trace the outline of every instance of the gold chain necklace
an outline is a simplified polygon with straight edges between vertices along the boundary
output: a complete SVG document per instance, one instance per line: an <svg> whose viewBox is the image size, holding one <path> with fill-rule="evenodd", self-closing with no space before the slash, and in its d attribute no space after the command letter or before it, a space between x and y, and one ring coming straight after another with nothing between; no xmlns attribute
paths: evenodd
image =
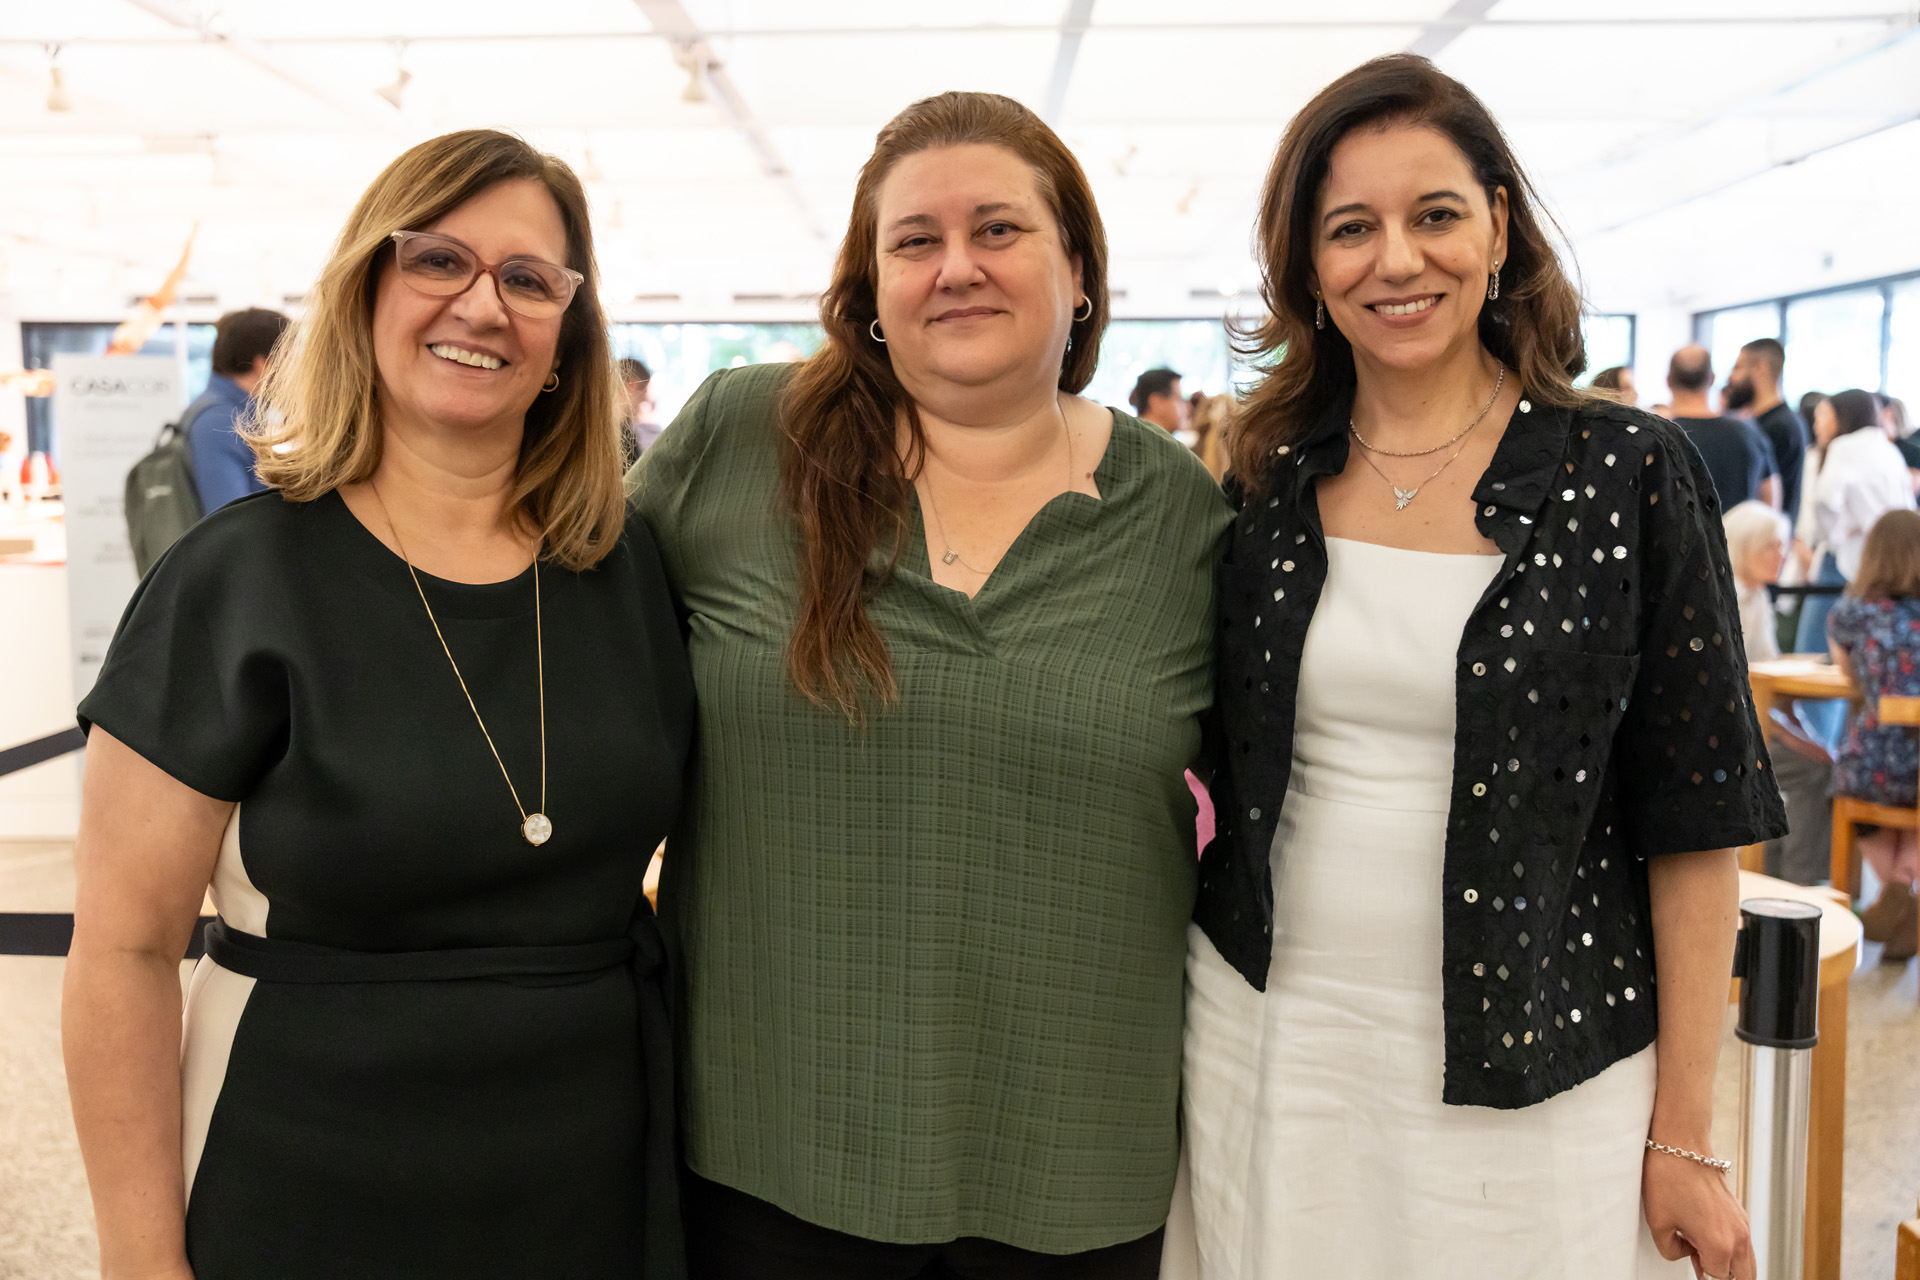
<svg viewBox="0 0 1920 1280"><path fill-rule="evenodd" d="M948 539L944 521L938 512L930 476L926 488L929 508L939 529L944 548L942 563L950 565L957 561L970 571L982 577L990 576L991 570L979 569L964 558ZM1067 446L1068 490L1073 488L1072 450L1070 429L1064 411L1060 409L1056 397L1056 407L1063 425L1063 435ZM1002 558L1011 546L1011 542L999 552Z"/></svg>
<svg viewBox="0 0 1920 1280"><path fill-rule="evenodd" d="M1464 443L1433 472L1413 488L1404 489L1397 485L1369 455L1375 453L1393 457L1411 457L1426 456L1465 438L1484 420L1496 400L1503 385L1505 369L1502 363L1493 391L1485 405L1473 421L1453 439L1433 448L1409 453L1398 453L1379 449L1367 442L1350 419L1350 431L1362 447L1361 457L1391 488L1395 496L1395 512L1404 510L1423 488L1450 466L1466 450Z"/></svg>
<svg viewBox="0 0 1920 1280"><path fill-rule="evenodd" d="M528 815L440 628L388 509L376 487L369 480L369 487L379 504L431 624L474 716L521 816L520 834L532 845L539 846L548 841L553 833L553 823L544 813L547 795L547 752L544 701L544 670L543 631L537 549L532 566L536 607L536 644L540 727L541 787L540 810Z"/></svg>

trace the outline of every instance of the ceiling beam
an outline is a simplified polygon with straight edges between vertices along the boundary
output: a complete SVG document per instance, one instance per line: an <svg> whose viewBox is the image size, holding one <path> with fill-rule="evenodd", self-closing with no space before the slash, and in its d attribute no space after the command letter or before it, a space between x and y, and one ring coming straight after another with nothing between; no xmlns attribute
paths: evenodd
<svg viewBox="0 0 1920 1280"><path fill-rule="evenodd" d="M1920 26L1912 15L1906 16L1901 25L1891 26L1876 38L1804 64L1777 83L1758 92L1715 104L1687 119L1633 139L1601 155L1590 173L1618 168L1658 148L1730 118L1749 114L1806 86L1891 49L1920 33Z"/></svg>
<svg viewBox="0 0 1920 1280"><path fill-rule="evenodd" d="M699 76L710 91L723 118L743 137L765 176L781 186L801 218L803 227L817 240L828 239L799 182L713 48L708 37L689 14L681 0L633 0L655 33L671 41L692 75Z"/></svg>
<svg viewBox="0 0 1920 1280"><path fill-rule="evenodd" d="M1059 43L1046 97L1043 118L1057 129L1059 123L1082 41L1091 24L1094 0L1068 0L1060 27Z"/></svg>
<svg viewBox="0 0 1920 1280"><path fill-rule="evenodd" d="M377 112L371 103L362 105L341 96L281 63L271 51L256 41L214 29L207 19L170 0L126 0L130 5L197 37L199 42L217 46L320 103L347 117L360 127L400 137L408 136L397 115Z"/></svg>
<svg viewBox="0 0 1920 1280"><path fill-rule="evenodd" d="M1472 27L1553 31L1571 34L1586 29L1656 30L1682 28L1722 29L1813 26L1886 25L1912 20L1908 10L1771 15L1523 17L1489 16L1470 20L1444 14L1424 25L1422 33L1458 33ZM415 44L595 42L672 39L660 30L560 31L548 28L528 31L465 33L440 30L375 34L282 36L248 41L254 48ZM1061 23L1019 22L904 26L707 28L702 31L706 40L817 39L826 36L992 36L1060 33ZM1216 34L1272 32L1356 32L1403 29L1416 24L1400 18L1300 18L1198 19L1176 23L1101 22L1102 32ZM154 36L102 36L77 33L59 38L0 36L0 45L40 49L50 43L66 46L165 47L186 43L183 39Z"/></svg>
<svg viewBox="0 0 1920 1280"><path fill-rule="evenodd" d="M1856 143L1900 127L1920 119L1920 112L1908 110L1843 137L1819 144L1763 166L1717 182L1709 187L1690 192L1651 208L1634 213L1586 234L1598 237L1612 233L1638 222L1661 215L1724 192L1780 168L1796 165L1826 152Z"/></svg>
<svg viewBox="0 0 1920 1280"><path fill-rule="evenodd" d="M1481 23L1497 0L1455 0L1437 20L1427 24L1406 47L1406 52L1432 59L1467 30Z"/></svg>

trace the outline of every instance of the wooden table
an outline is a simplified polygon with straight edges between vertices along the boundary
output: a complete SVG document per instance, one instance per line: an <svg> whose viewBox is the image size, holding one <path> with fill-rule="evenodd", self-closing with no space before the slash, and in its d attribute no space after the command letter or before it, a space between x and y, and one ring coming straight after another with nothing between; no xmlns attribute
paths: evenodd
<svg viewBox="0 0 1920 1280"><path fill-rule="evenodd" d="M1756 713L1763 729L1768 725L1772 709L1777 701L1799 698L1820 699L1855 699L1859 696L1857 688L1850 679L1833 666L1827 655L1797 654L1750 663L1749 676ZM1765 865L1764 845L1756 844L1739 849L1740 866L1745 871L1762 872Z"/></svg>
<svg viewBox="0 0 1920 1280"><path fill-rule="evenodd" d="M1802 886L1744 870L1740 874L1740 899L1773 897L1810 902L1821 909L1818 1041L1812 1055L1804 1274L1808 1280L1839 1280L1841 1251L1841 1206L1846 1100L1846 1065L1848 986L1859 956L1863 932L1858 918L1827 889ZM1739 983L1734 982L1732 999L1738 1000Z"/></svg>
<svg viewBox="0 0 1920 1280"><path fill-rule="evenodd" d="M1826 655L1798 654L1750 663L1749 674L1756 710L1764 723L1775 700L1780 698L1853 699L1859 696L1857 688L1849 678L1833 666Z"/></svg>

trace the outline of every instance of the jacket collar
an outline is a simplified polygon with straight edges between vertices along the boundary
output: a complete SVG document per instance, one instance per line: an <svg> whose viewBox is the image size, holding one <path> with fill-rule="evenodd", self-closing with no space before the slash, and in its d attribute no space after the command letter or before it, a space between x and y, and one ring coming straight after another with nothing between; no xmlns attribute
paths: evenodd
<svg viewBox="0 0 1920 1280"><path fill-rule="evenodd" d="M1516 525L1530 525L1548 499L1557 473L1564 464L1573 423L1573 409L1535 404L1523 393L1499 445L1475 489L1476 519L1485 533L1510 554L1509 535ZM1318 476L1342 472L1349 458L1351 446L1349 428L1354 393L1350 390L1328 405L1299 443L1279 448L1274 465L1293 472L1291 487L1296 499L1303 497L1310 482ZM1317 526L1317 507L1301 502L1301 509L1312 512Z"/></svg>

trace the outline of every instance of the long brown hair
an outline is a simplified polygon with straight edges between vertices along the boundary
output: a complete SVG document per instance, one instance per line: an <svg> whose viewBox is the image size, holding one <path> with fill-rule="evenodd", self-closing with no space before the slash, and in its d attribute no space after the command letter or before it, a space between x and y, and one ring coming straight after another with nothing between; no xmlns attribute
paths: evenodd
<svg viewBox="0 0 1920 1280"><path fill-rule="evenodd" d="M1865 540L1858 569L1846 594L1867 599L1920 599L1920 512L1895 509L1876 519Z"/></svg>
<svg viewBox="0 0 1920 1280"><path fill-rule="evenodd" d="M261 480L301 503L375 474L382 451L372 319L377 281L392 252L391 232L423 228L499 182L521 179L539 181L558 205L567 236L567 265L585 276L561 321L557 351L559 387L538 396L527 413L511 504L526 532L544 535L548 558L572 570L590 567L612 550L622 532L624 513L611 359L585 193L567 164L508 133L473 129L432 138L406 151L383 170L358 201L307 300L307 309L269 365L247 433Z"/></svg>
<svg viewBox="0 0 1920 1280"><path fill-rule="evenodd" d="M1508 200L1508 254L1502 265L1499 300L1482 304L1478 322L1480 342L1515 373L1533 401L1564 406L1587 399L1571 382L1586 366L1579 292L1568 278L1542 225L1538 198L1496 121L1477 97L1422 56L1397 53L1366 62L1324 88L1288 123L1265 180L1256 239L1268 319L1240 337L1242 353L1262 359L1262 381L1250 392L1232 442L1233 471L1250 493L1265 490L1276 448L1294 441L1355 385L1352 346L1336 327L1315 328L1316 301L1311 285L1315 211L1336 145L1355 130L1405 124L1433 128L1460 149L1489 198L1504 186Z"/></svg>
<svg viewBox="0 0 1920 1280"><path fill-rule="evenodd" d="M1003 146L1029 164L1058 225L1063 251L1082 260L1081 287L1092 306L1072 324L1058 379L1059 389L1077 394L1093 376L1108 315L1105 234L1088 181L1071 152L1037 115L1013 99L990 93L948 92L913 103L883 128L856 184L849 226L820 306L825 344L795 372L784 398L782 478L802 539L798 611L787 654L788 673L796 688L818 705L836 707L856 722L863 713L863 694L870 688L888 702L897 694L887 647L866 607L903 555L909 527L907 502L925 442L918 410L893 371L887 349L870 338L869 327L877 318L878 197L884 180L899 161L923 150L972 144ZM903 417L912 436L909 458L901 458L896 432ZM876 566L875 551L885 548L886 562Z"/></svg>

